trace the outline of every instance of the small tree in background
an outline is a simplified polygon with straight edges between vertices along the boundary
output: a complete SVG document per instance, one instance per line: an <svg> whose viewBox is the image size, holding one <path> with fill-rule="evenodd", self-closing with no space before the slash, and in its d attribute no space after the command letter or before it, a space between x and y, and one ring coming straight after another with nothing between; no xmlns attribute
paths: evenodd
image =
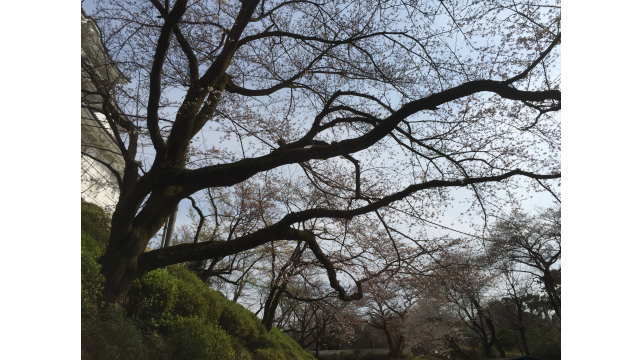
<svg viewBox="0 0 640 360"><path fill-rule="evenodd" d="M561 237L560 210L551 208L544 211L536 216L531 216L515 212L512 217L498 222L492 232L489 256L501 264L497 265L510 272L522 272L532 275L539 283L546 294L549 305L554 311L555 315L560 319L561 313L560 282Z"/></svg>

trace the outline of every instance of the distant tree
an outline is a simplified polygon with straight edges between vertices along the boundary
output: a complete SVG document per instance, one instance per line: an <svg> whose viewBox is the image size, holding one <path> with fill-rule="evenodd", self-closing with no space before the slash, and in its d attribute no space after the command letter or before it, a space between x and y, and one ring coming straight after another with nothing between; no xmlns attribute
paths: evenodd
<svg viewBox="0 0 640 360"><path fill-rule="evenodd" d="M450 253L450 255L438 261L440 268L433 273L433 279L430 283L430 290L441 293L453 307L459 318L468 330L472 332L481 345L484 356L488 357L492 356L494 347L499 353L501 357L505 357L505 350L498 335L495 319L488 305L492 299L489 293L495 283L496 275L487 268L483 259L465 251Z"/></svg>
<svg viewBox="0 0 640 360"><path fill-rule="evenodd" d="M406 324L406 332L412 335L407 338L407 346L414 355L424 355L435 358L446 358L450 355L455 355L456 357L465 357L466 354L462 351L460 345L466 340L461 329L464 325L460 323L459 319L446 297L443 297L441 292L430 291L429 287L425 286L419 293L419 297L414 307L410 310Z"/></svg>
<svg viewBox="0 0 640 360"><path fill-rule="evenodd" d="M527 333L528 325L527 323L528 313L525 300L529 294L533 293L532 286L532 281L531 277L526 277L513 271L506 270L503 274L507 296L502 301L502 312L494 312L499 317L503 317L509 328L517 330L519 337L519 345L522 355L530 355L530 347L527 338Z"/></svg>
<svg viewBox="0 0 640 360"><path fill-rule="evenodd" d="M280 299L284 296L292 277L298 274L302 271L301 261L302 255L307 245L303 243L298 243L296 247L291 251L289 256L285 263L280 266L275 263L276 257L275 251L272 252L270 271L270 278L265 294L266 294L263 306L262 317L262 323L268 329L272 328L278 308L280 304Z"/></svg>
<svg viewBox="0 0 640 360"><path fill-rule="evenodd" d="M518 2L508 1L398 1L374 2L312 1L112 0L98 2L89 13L101 27L104 46L129 83L121 83L100 76L95 65L83 63L83 76L91 78L97 89L82 95L99 97L116 146L125 163L123 174L116 173L120 196L112 216L109 243L101 262L107 302L123 297L133 280L148 271L176 263L225 258L276 241L306 242L326 272L329 284L343 301L362 298L361 281L344 286L332 259L325 254L329 244L356 253L371 246L361 242L356 231L383 230L384 237L366 239L373 242L391 242L404 234L414 241L421 238L387 221L427 226L434 207L448 202L447 189L466 188L473 192L481 209L496 186L519 184L508 179L523 176L541 189L552 189L546 180L559 178L559 121L554 114L562 107L559 80L560 9L557 1ZM206 189L233 189L247 182L280 184L281 193L261 194L257 202L271 198L283 199L266 222L228 238L211 238L146 251L146 247L183 199L203 199ZM368 228L353 229L355 218L367 219Z"/></svg>
<svg viewBox="0 0 640 360"><path fill-rule="evenodd" d="M357 330L362 323L361 315L353 302L343 302L335 296L329 296L330 291L324 288L321 280L314 284L309 284L297 281L289 283L280 300L280 310L273 323L298 341L303 347L315 350L340 348L353 342Z"/></svg>
<svg viewBox="0 0 640 360"><path fill-rule="evenodd" d="M520 213L514 213L512 217L498 222L493 229L489 251L490 257L499 263L502 268L513 268L509 271L519 271L532 274L542 286L547 296L548 301L556 316L560 319L561 313L560 281L561 233L560 209L549 209L536 216L530 216ZM519 267L513 269L514 264Z"/></svg>
<svg viewBox="0 0 640 360"><path fill-rule="evenodd" d="M384 333L389 350L389 357L393 359L401 358L406 348L407 340L411 335L407 333L407 323L410 311L418 299L418 293L414 287L401 279L395 279L390 276L381 276L375 280L367 283L366 290L367 295L364 299L364 309L370 325Z"/></svg>

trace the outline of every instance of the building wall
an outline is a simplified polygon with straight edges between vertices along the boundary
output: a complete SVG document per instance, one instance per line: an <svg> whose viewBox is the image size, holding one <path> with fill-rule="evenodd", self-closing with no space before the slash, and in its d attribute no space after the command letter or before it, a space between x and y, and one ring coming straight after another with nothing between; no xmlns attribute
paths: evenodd
<svg viewBox="0 0 640 360"><path fill-rule="evenodd" d="M124 162L113 137L114 134L102 112L102 97L90 93L96 92L96 85L84 69L89 66L99 76L99 80L116 83L124 80L124 78L107 54L102 43L99 30L94 22L82 14L81 21L81 58L83 68L82 72L81 95L81 198L86 201L94 203L112 212L118 200L119 192L116 178L111 170L104 166L101 162L108 164L122 175L124 167Z"/></svg>
<svg viewBox="0 0 640 360"><path fill-rule="evenodd" d="M118 200L119 192L116 178L109 169L102 164L90 157L81 154L81 198L85 201L93 203L100 206L109 212L113 211ZM84 151L88 152L102 160L109 157L102 154L100 150L92 149L89 146L83 145ZM111 165L119 170L121 169L117 160L114 159ZM93 126L90 122L82 123L82 127ZM90 115L86 109L83 109L83 114ZM105 116L98 113L97 116Z"/></svg>

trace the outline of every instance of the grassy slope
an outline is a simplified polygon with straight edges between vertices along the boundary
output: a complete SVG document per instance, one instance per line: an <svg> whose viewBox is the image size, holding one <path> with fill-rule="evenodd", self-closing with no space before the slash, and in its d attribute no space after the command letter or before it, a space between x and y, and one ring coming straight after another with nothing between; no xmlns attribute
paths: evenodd
<svg viewBox="0 0 640 360"><path fill-rule="evenodd" d="M310 360L314 358L289 337L276 329L267 332L251 312L239 305L228 300L218 292L210 289L188 269L179 265L150 272L134 283L129 293L126 306L103 306L101 299L102 279L97 259L104 250L108 235L108 220L100 208L92 204L82 203L82 354L84 359L201 359L240 360Z"/></svg>

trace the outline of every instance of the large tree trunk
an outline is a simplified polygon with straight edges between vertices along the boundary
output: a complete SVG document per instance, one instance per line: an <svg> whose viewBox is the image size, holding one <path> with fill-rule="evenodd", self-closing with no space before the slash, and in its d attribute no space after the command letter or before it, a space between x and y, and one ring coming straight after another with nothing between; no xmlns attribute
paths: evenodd
<svg viewBox="0 0 640 360"><path fill-rule="evenodd" d="M131 284L140 274L138 267L138 261L139 255L143 252L150 238L132 236L135 234L122 234L112 231L111 238L122 236L127 240L121 248L110 245L116 241L111 240L106 252L100 260L102 267L102 273L105 279L104 288L104 298L107 303L114 303L120 301L128 290Z"/></svg>
<svg viewBox="0 0 640 360"><path fill-rule="evenodd" d="M102 272L105 278L104 289L104 298L107 303L114 303L122 300L123 295L128 291L130 285L137 275L137 257L119 257L111 256L102 259Z"/></svg>
<svg viewBox="0 0 640 360"><path fill-rule="evenodd" d="M163 188L155 190L149 197L143 209L136 215L136 211L144 196L144 191L138 191L138 194L122 194L112 217L110 237L106 250L100 261L102 268L102 273L105 279L104 290L104 298L106 302L113 303L122 299L135 279L142 274L138 266L139 256L143 254L151 238L158 232L177 204L180 198L167 194L176 190Z"/></svg>

